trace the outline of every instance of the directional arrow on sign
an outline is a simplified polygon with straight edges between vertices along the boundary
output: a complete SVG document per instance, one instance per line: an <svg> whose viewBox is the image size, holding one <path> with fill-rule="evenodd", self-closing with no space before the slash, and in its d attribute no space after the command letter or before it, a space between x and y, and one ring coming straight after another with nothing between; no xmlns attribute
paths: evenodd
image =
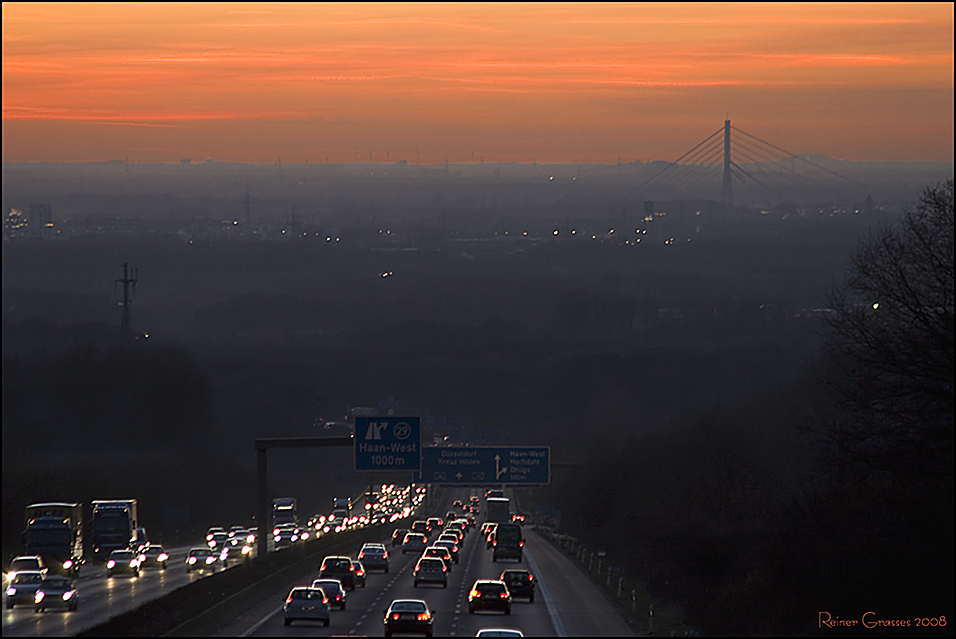
<svg viewBox="0 0 956 639"><path fill-rule="evenodd" d="M496 472L496 482L501 476L501 475L507 472L507 466L502 470L499 465L500 460L500 456L496 454L495 458Z"/></svg>

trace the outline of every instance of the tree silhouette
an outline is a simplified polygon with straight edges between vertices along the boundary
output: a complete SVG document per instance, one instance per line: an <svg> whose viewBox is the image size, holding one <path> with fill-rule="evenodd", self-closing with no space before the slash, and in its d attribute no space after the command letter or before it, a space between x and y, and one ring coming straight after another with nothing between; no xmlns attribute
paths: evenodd
<svg viewBox="0 0 956 639"><path fill-rule="evenodd" d="M925 189L919 203L904 215L898 226L886 227L861 241L851 258L844 282L830 292L824 353L829 366L828 384L838 398L839 412L827 434L838 447L843 463L867 473L875 471L929 486L953 474L953 438L954 219L953 180Z"/></svg>

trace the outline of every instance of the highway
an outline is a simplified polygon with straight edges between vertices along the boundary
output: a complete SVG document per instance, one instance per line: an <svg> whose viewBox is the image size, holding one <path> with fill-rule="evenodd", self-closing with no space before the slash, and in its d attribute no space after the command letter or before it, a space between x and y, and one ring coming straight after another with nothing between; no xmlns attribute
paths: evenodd
<svg viewBox="0 0 956 639"><path fill-rule="evenodd" d="M83 566L76 585L79 596L79 606L76 612L49 611L41 614L34 613L32 606L20 605L11 610L3 609L2 636L71 636L107 621L112 617L133 609L146 602L163 596L182 586L206 576L196 572L187 574L185 570L185 556L191 546L166 550L170 556L169 566L165 571L155 568L143 570L139 577L120 575L107 579L105 566L101 564Z"/></svg>
<svg viewBox="0 0 956 639"><path fill-rule="evenodd" d="M283 624L282 603L292 586L309 584L318 574L319 558L298 577L291 578L285 585L261 593L257 604L248 607L236 618L219 620L220 628L212 636L368 635L383 636L383 612L394 598L423 598L435 613L434 632L436 636L473 636L480 628L497 627L519 628L528 636L631 636L633 632L590 580L564 555L527 527L524 559L520 564L510 561L493 562L477 529L470 530L465 539L458 564L453 564L446 589L436 585L413 586L412 573L417 554L402 555L399 547L391 547L391 530L410 525L410 520L381 527L380 540L389 550L390 572L369 572L366 585L349 592L347 610L332 610L330 627L325 628L316 622L296 622L289 628ZM107 580L103 566L87 567L78 583L81 598L78 612L48 612L37 616L29 605L4 611L3 636L62 636L75 634L203 577L185 573L184 562L186 547L171 550L170 568L165 571L150 569L138 578L116 577ZM539 583L534 603L516 598L510 616L497 612L468 613L467 594L476 579L495 579L508 567L530 568ZM442 497L431 501L429 511L445 513L454 499L468 498L468 491L437 491ZM356 557L361 543L346 543L342 552Z"/></svg>
<svg viewBox="0 0 956 639"><path fill-rule="evenodd" d="M435 613L434 632L435 636L474 636L479 629L493 627L518 628L527 636L631 636L635 634L600 591L574 563L529 528L525 529L526 544L523 562L501 561L493 563L477 528L467 534L459 560L450 571L448 588L426 583L414 588L412 574L417 555L401 555L400 547L392 548L389 534L395 526L385 526L380 541L390 550L390 573L372 572L367 576L367 586L349 592L347 610L332 610L330 627L325 628L318 622L295 622L288 628L283 623L282 603L289 590L296 585L305 585L318 576L318 567L274 592L259 605L226 624L213 636L301 636L305 628L310 636L354 635L383 636L383 612L394 599L407 598L424 599ZM495 612L468 613L467 594L476 579L494 579L510 566L531 570L539 583L534 603L521 598L514 600L510 616ZM468 493L445 491L437 511L444 513L455 499L467 499ZM357 547L349 552L354 556L359 552Z"/></svg>

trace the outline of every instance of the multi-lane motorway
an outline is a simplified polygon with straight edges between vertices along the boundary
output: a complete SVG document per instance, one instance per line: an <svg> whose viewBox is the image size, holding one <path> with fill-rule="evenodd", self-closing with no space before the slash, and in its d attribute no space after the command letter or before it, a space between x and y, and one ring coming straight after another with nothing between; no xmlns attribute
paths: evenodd
<svg viewBox="0 0 956 639"><path fill-rule="evenodd" d="M434 585L413 586L412 570L418 557L392 548L390 534L398 524L381 527L381 540L390 551L390 572L370 572L366 586L349 592L347 610L332 610L330 627L324 628L319 623L297 622L288 628L283 624L282 603L292 585L305 585L318 576L318 563L271 592L264 592L258 604L249 607L237 618L222 620L217 636L363 635L383 636L383 612L394 598L423 598L435 612L434 632L436 636L474 636L479 628L505 627L521 629L526 636L621 636L634 634L603 595L569 559L527 528L524 560L519 564L502 561L495 563L476 529L466 535L459 562L450 571L447 589ZM107 580L100 570L88 570L78 583L82 599L78 612L50 612L38 615L26 606L4 611L3 636L70 636L203 577L184 573L185 547L171 551L170 567L166 571L148 570L139 578L116 577ZM532 570L539 584L534 604L517 598L509 616L496 612L468 613L467 595L475 580L497 578L503 569L515 566ZM468 496L446 490L439 504L433 504L436 511L450 510L452 500ZM356 556L362 544L357 542L343 552Z"/></svg>
<svg viewBox="0 0 956 639"><path fill-rule="evenodd" d="M22 605L10 610L3 608L2 636L69 636L103 623L113 617L133 609L148 601L161 597L203 576L196 572L187 574L185 570L185 557L189 547L168 549L170 567L165 570L153 569L142 570L140 577L120 576L107 579L105 566L99 565L89 565L84 567L76 584L79 595L79 606L76 612L51 611L40 614L34 613L32 606Z"/></svg>

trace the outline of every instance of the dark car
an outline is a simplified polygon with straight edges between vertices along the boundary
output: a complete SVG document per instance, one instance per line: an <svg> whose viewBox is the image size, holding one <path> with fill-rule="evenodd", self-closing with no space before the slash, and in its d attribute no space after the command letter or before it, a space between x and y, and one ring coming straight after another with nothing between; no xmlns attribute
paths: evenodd
<svg viewBox="0 0 956 639"><path fill-rule="evenodd" d="M49 609L58 608L76 612L78 605L78 596L72 579L64 576L46 576L41 582L34 595L34 609L37 614Z"/></svg>
<svg viewBox="0 0 956 639"><path fill-rule="evenodd" d="M486 530L486 549L492 548L495 529L497 528L498 523L488 523Z"/></svg>
<svg viewBox="0 0 956 639"><path fill-rule="evenodd" d="M535 581L532 573L528 570L510 569L502 572L500 578L507 586L509 591L513 597L527 597L530 602L534 602L535 592Z"/></svg>
<svg viewBox="0 0 956 639"><path fill-rule="evenodd" d="M476 580L468 596L469 613L474 613L478 610L500 610L509 616L511 611L511 595L505 583L499 580Z"/></svg>
<svg viewBox="0 0 956 639"><path fill-rule="evenodd" d="M347 592L339 579L315 579L312 584L312 588L321 588L326 594L329 600L329 605L337 607L341 610L345 610L347 603Z"/></svg>
<svg viewBox="0 0 956 639"><path fill-rule="evenodd" d="M412 523L412 525L409 531L423 534L427 537L431 534L431 530L429 525L427 521L421 520L417 520Z"/></svg>
<svg viewBox="0 0 956 639"><path fill-rule="evenodd" d="M412 552L418 554L422 552L428 545L428 538L423 533L411 532L405 536L402 547L402 551L403 555Z"/></svg>
<svg viewBox="0 0 956 639"><path fill-rule="evenodd" d="M384 623L385 636L390 637L395 633L421 633L429 637L433 636L433 621L435 612L429 610L426 602L418 599L401 599L393 601L385 612Z"/></svg>
<svg viewBox="0 0 956 639"><path fill-rule="evenodd" d="M431 545L433 546L446 548L449 552L451 559L455 564L459 563L459 553L460 547L453 541L444 539L440 539Z"/></svg>
<svg viewBox="0 0 956 639"><path fill-rule="evenodd" d="M362 562L353 558L351 561L354 571L354 575L355 587L360 587L364 588L366 585L366 570Z"/></svg>
<svg viewBox="0 0 956 639"><path fill-rule="evenodd" d="M112 551L106 564L107 570L107 576L111 578L115 575L120 574L128 574L139 577L141 561L139 555L130 550L115 550Z"/></svg>
<svg viewBox="0 0 956 639"><path fill-rule="evenodd" d="M164 550L162 546L155 544L149 544L140 554L141 568L156 567L165 570L169 559L168 555Z"/></svg>
<svg viewBox="0 0 956 639"><path fill-rule="evenodd" d="M189 573L195 570L201 571L206 570L214 572L219 562L219 555L207 546L205 547L199 547L190 549L186 556L186 572Z"/></svg>
<svg viewBox="0 0 956 639"><path fill-rule="evenodd" d="M228 543L229 537L227 533L223 532L214 532L210 538L207 534L207 545L213 550L220 553L224 545Z"/></svg>
<svg viewBox="0 0 956 639"><path fill-rule="evenodd" d="M326 556L319 569L319 578L323 579L327 578L338 579L346 589L352 590L356 587L355 568L352 563L352 559L347 556Z"/></svg>
<svg viewBox="0 0 956 639"><path fill-rule="evenodd" d="M20 604L34 604L35 596L43 580L45 573L41 571L31 570L19 570L16 575L11 581L6 591L6 600L5 605L7 609L11 609Z"/></svg>
<svg viewBox="0 0 956 639"><path fill-rule="evenodd" d="M409 529L403 528L399 528L393 531L392 538L392 546L398 546L402 544L404 540L405 536L409 531Z"/></svg>

